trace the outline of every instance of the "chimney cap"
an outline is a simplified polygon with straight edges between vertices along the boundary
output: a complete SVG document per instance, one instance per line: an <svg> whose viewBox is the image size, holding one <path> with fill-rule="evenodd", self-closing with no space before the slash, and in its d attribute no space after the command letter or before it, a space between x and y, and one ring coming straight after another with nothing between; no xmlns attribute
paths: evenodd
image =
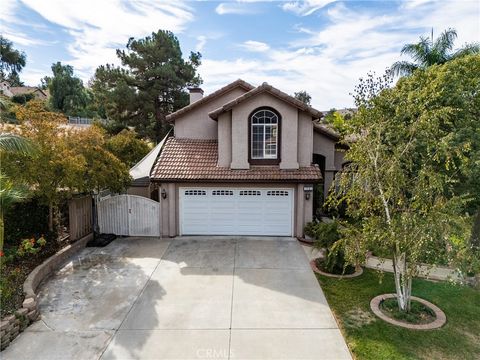
<svg viewBox="0 0 480 360"><path fill-rule="evenodd" d="M202 89L199 87L188 87L189 92L192 93L201 93L203 96L204 92L203 89Z"/></svg>

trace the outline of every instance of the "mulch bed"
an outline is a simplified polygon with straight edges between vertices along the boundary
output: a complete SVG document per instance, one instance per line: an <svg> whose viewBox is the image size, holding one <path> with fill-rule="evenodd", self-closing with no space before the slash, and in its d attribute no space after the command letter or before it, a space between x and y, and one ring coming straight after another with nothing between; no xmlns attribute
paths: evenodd
<svg viewBox="0 0 480 360"><path fill-rule="evenodd" d="M28 254L22 257L19 257L12 261L5 264L0 275L3 281L8 281L8 286L4 291L9 293L2 294L1 299L0 317L3 318L4 316L12 314L21 307L24 299L23 288L23 284L30 273L33 270L44 261L62 248L69 244L68 240L58 240L56 241L48 240L45 246L36 254Z"/></svg>
<svg viewBox="0 0 480 360"><path fill-rule="evenodd" d="M386 315L396 320L414 324L424 324L433 322L436 319L434 311L425 305L421 303L414 300L411 301L411 308L408 313L402 312L398 309L397 299L393 298L389 298L382 301L379 307L382 312Z"/></svg>
<svg viewBox="0 0 480 360"><path fill-rule="evenodd" d="M359 276L363 274L363 269L360 267L352 272L351 271L347 272L346 271L344 275L338 274L333 274L323 270L321 264L320 266L318 265L323 263L323 258L318 258L310 261L310 265L313 271L318 274L329 277L334 278L353 278Z"/></svg>
<svg viewBox="0 0 480 360"><path fill-rule="evenodd" d="M446 315L441 309L434 304L422 298L411 296L412 306L415 304L415 310L416 314L411 315L408 317L393 309L391 301L392 300L396 301L396 294L383 294L373 298L370 303L370 307L374 314L383 320L391 324L402 327L414 330L430 330L442 327L446 322ZM389 303L384 302L389 301Z"/></svg>

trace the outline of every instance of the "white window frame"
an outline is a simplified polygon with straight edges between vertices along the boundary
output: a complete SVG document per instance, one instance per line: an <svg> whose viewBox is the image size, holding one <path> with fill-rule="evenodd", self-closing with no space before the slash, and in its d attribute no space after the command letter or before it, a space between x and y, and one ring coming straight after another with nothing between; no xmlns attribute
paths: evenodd
<svg viewBox="0 0 480 360"><path fill-rule="evenodd" d="M279 133L278 131L279 127L279 118L277 114L271 110L267 109L259 109L252 115L250 121L251 121L250 136L251 143L250 146L250 151L251 159L255 160L270 159L278 159L278 151L279 141L278 137ZM263 156L254 156L254 149L253 145L254 141L254 133L253 131L254 127L259 127L263 128ZM262 123L258 124L253 122L253 118L261 111L267 111L274 115L275 119L276 119L276 123ZM266 129L267 127L271 129L269 133L273 133L276 129L275 146L275 154L269 154L267 155L266 151L267 147L266 140Z"/></svg>

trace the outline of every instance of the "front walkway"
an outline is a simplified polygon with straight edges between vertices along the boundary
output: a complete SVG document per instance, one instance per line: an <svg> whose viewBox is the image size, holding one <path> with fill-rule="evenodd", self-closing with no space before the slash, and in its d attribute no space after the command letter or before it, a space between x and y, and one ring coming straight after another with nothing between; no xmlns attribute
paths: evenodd
<svg viewBox="0 0 480 360"><path fill-rule="evenodd" d="M173 239L133 238L118 239L105 248L96 249L88 248L68 263L42 288L40 296L42 319L31 326L12 343L1 355L3 360L40 359L261 359L350 359L350 355L324 296L310 268L306 255L296 240L285 238L262 238L193 237Z"/></svg>

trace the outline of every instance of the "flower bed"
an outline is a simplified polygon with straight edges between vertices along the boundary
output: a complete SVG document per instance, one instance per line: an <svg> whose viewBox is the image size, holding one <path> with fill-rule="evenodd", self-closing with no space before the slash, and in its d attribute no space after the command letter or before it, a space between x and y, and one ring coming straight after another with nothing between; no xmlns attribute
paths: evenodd
<svg viewBox="0 0 480 360"><path fill-rule="evenodd" d="M0 286L2 306L0 310L0 315L3 317L9 315L13 315L17 309L21 308L24 297L22 285L30 273L40 264L68 244L68 237L57 240L48 239L45 243L39 239L41 244L35 245L31 243L34 238L23 240L18 247L11 247L6 249L2 260L3 264L1 270L1 281Z"/></svg>
<svg viewBox="0 0 480 360"><path fill-rule="evenodd" d="M35 321L39 315L38 301L36 293L38 285L49 276L62 264L71 256L85 247L86 243L91 240L94 234L90 234L66 246L61 249L37 266L29 273L24 282L23 281L18 284L21 290L23 301L21 305L11 310L14 305L10 304L10 308L11 314L4 316L0 322L0 350L5 349L15 337L31 323Z"/></svg>

